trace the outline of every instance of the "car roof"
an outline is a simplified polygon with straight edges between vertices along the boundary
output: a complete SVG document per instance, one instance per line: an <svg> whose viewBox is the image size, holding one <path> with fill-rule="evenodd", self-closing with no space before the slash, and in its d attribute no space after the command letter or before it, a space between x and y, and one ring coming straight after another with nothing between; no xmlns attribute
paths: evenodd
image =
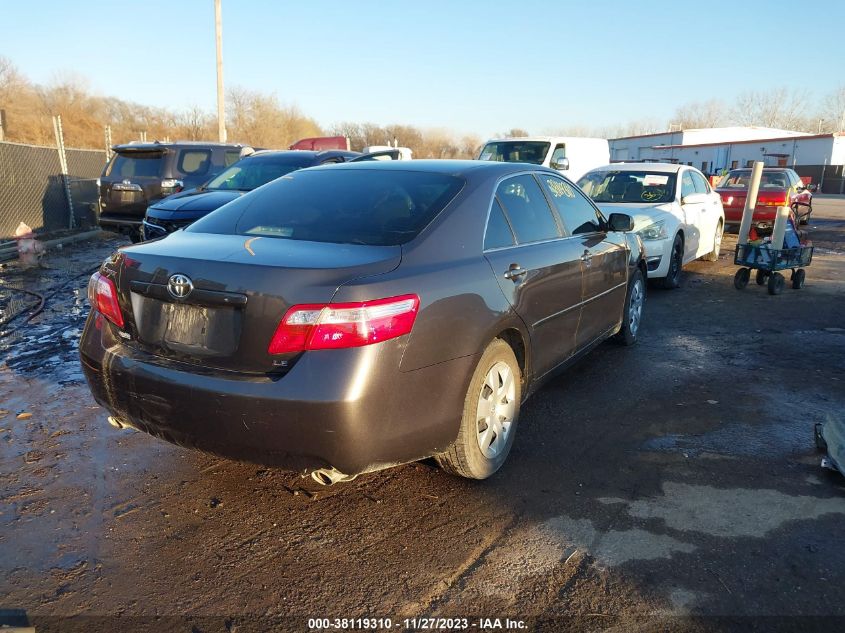
<svg viewBox="0 0 845 633"><path fill-rule="evenodd" d="M416 159L412 160L397 160L383 161L375 160L336 164L329 167L333 170L353 169L358 170L411 171L415 172L438 173L457 176L478 175L484 174L495 175L503 175L527 171L542 171L557 175L561 175L557 171L538 165L527 163L469 160L437 159Z"/></svg>
<svg viewBox="0 0 845 633"><path fill-rule="evenodd" d="M522 137L495 138L490 139L485 143L497 143L514 141L519 142L548 142L571 141L577 140L600 141L605 141L607 140L597 137L565 136L526 136Z"/></svg>
<svg viewBox="0 0 845 633"><path fill-rule="evenodd" d="M151 151L166 148L193 147L221 147L235 149L249 147L248 145L227 143L196 141L188 141L166 142L152 141L154 142L133 142L115 145L112 148L113 151L120 151L127 150L142 151L147 150Z"/></svg>
<svg viewBox="0 0 845 633"><path fill-rule="evenodd" d="M764 167L762 171L775 172L793 171L790 167ZM754 168L750 167L736 167L738 168L731 169L730 172L741 171L750 171Z"/></svg>
<svg viewBox="0 0 845 633"><path fill-rule="evenodd" d="M690 166L671 163L643 162L621 162L610 164L596 168L590 171L646 171L654 173L677 173L681 168Z"/></svg>
<svg viewBox="0 0 845 633"><path fill-rule="evenodd" d="M260 150L243 158L258 159L284 157L295 157L302 158L304 162L309 159L314 160L336 157L353 158L361 155L361 153L352 151L342 150Z"/></svg>

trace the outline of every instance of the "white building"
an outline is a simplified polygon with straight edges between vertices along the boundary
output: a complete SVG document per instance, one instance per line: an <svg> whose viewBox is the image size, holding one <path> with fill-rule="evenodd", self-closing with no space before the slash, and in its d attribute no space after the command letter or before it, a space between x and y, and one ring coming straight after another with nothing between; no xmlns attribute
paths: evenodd
<svg viewBox="0 0 845 633"><path fill-rule="evenodd" d="M845 133L814 135L806 133L759 127L727 127L719 128L695 129L610 139L611 161L650 161L680 163L694 166L709 174L716 174L726 169L748 166L755 161L762 160L766 165L792 167L807 182L817 183L824 193L845 193Z"/></svg>

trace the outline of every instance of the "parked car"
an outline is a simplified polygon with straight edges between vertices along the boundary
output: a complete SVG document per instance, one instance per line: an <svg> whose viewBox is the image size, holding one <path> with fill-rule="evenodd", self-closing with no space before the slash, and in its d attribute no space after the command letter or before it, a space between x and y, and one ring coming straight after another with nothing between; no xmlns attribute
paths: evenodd
<svg viewBox="0 0 845 633"><path fill-rule="evenodd" d="M198 142L156 143L132 143L113 147L114 154L105 167L98 182L99 192L99 225L106 230L119 232L128 236L135 242L141 240L141 227L145 212L150 203L184 189L196 187L241 158L242 153L249 153L252 149L240 145Z"/></svg>
<svg viewBox="0 0 845 633"><path fill-rule="evenodd" d="M240 459L307 470L323 484L433 455L448 472L472 478L487 478L501 466L512 447L522 401L546 379L610 336L630 346L639 336L645 293L642 245L627 214L604 216L574 184L544 167L471 161L384 161L323 166L291 173L239 198L167 238L123 248L106 261L88 286L91 310L80 343L81 364L95 399L111 412L113 425L133 427L173 442Z"/></svg>
<svg viewBox="0 0 845 633"><path fill-rule="evenodd" d="M194 189L175 194L150 206L143 221L143 239L148 240L161 237L185 227L226 203L239 197L243 194L295 170L320 165L363 160L400 159L399 150L388 149L365 154L348 151L274 151L268 150L254 153L242 159L208 182Z"/></svg>
<svg viewBox="0 0 845 633"><path fill-rule="evenodd" d="M718 260L725 221L725 215L719 195L713 191L703 174L695 168L683 165L654 163L617 163L592 170L577 183L605 213L626 212L634 218L634 228L639 234L645 246L649 279L654 279L667 288L675 288L680 285L682 266L699 257L711 262Z"/></svg>
<svg viewBox="0 0 845 633"><path fill-rule="evenodd" d="M763 169L757 200L752 218L752 225L758 229L767 230L773 228L778 207L790 207L800 224L808 224L812 211L812 199L815 185L805 186L796 172L791 169L777 167ZM728 225L740 225L746 201L752 170L748 168L730 170L715 187L722 200Z"/></svg>
<svg viewBox="0 0 845 633"><path fill-rule="evenodd" d="M480 151L479 160L486 160L504 162L520 162L546 166L557 170L574 182L589 170L610 162L608 140L595 138L538 136L530 137L489 140Z"/></svg>

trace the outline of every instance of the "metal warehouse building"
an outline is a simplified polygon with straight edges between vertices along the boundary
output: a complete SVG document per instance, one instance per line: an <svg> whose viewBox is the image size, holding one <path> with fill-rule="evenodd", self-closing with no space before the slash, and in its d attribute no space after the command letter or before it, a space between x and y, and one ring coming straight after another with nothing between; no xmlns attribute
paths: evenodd
<svg viewBox="0 0 845 633"><path fill-rule="evenodd" d="M631 161L667 162L693 165L708 174L717 174L726 169L748 166L755 161L763 160L767 166L784 166L793 168L808 183L816 183L823 193L845 194L845 134L840 133L815 135L771 128L749 127L726 127L722 128L688 129L680 131L616 138L609 141L612 162Z"/></svg>

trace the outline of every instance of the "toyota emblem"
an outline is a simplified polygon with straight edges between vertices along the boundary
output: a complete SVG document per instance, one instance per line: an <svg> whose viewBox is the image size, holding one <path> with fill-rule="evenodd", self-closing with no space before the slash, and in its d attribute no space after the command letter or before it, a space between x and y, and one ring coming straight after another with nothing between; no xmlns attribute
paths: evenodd
<svg viewBox="0 0 845 633"><path fill-rule="evenodd" d="M193 289L193 284L190 278L182 274L174 274L169 278L168 285L168 291L174 298L183 299L191 293Z"/></svg>

